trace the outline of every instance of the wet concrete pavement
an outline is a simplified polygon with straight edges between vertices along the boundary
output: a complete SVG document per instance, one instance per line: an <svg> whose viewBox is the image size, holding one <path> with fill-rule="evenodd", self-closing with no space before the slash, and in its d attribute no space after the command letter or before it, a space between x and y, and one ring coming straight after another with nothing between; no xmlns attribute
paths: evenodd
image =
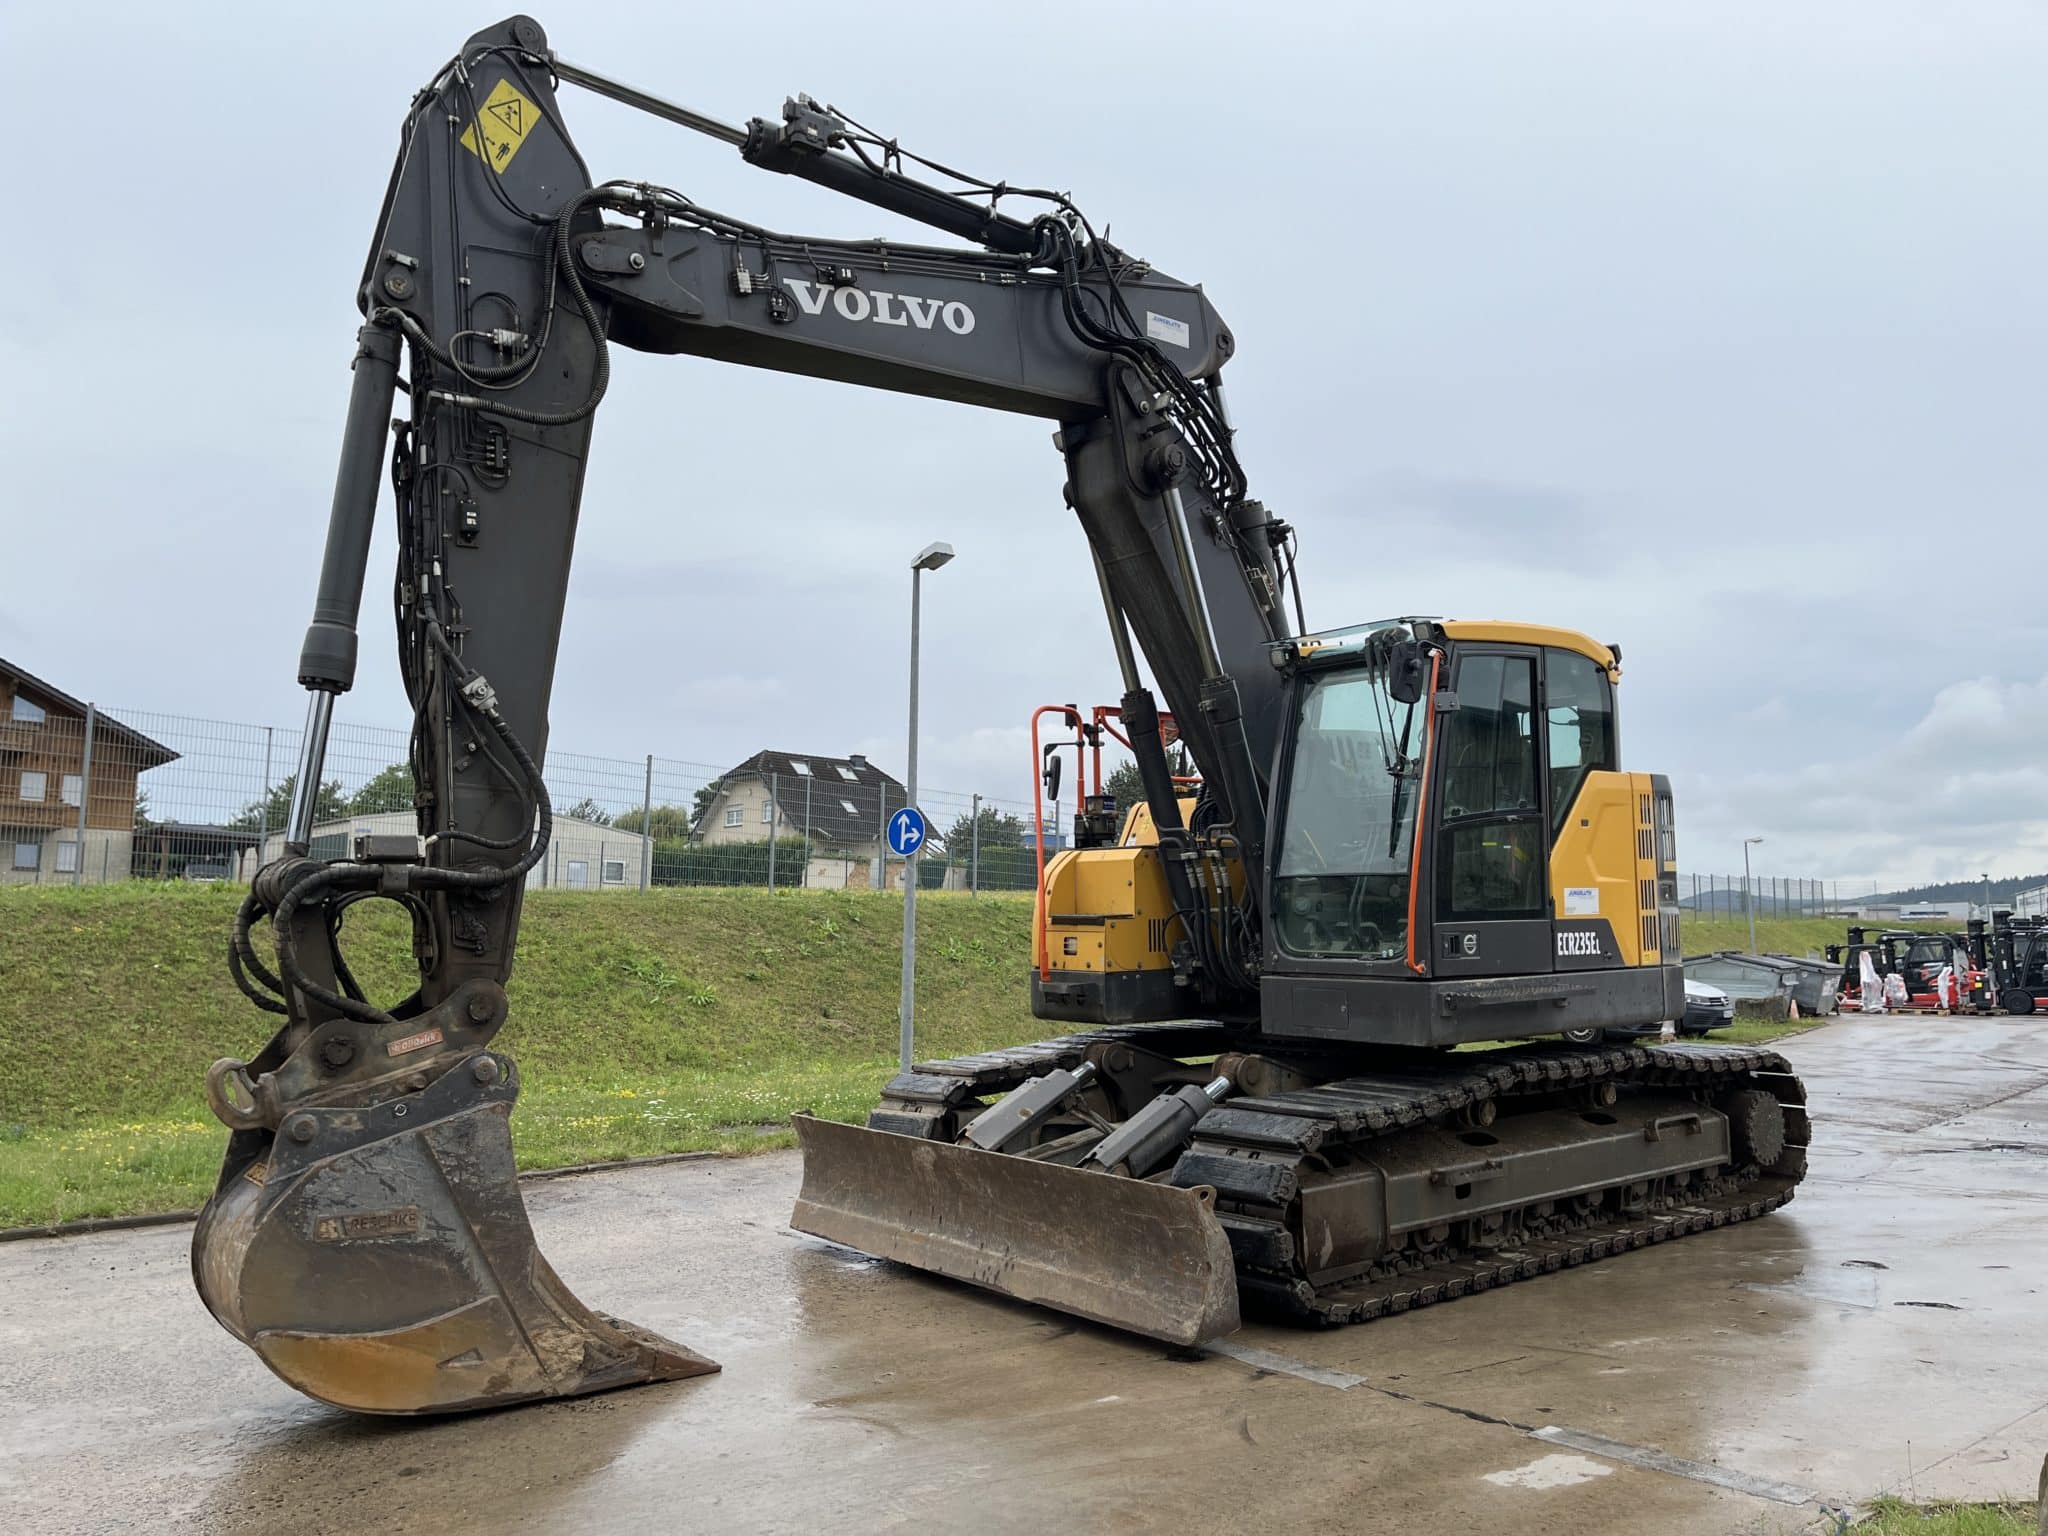
<svg viewBox="0 0 2048 1536"><path fill-rule="evenodd" d="M1794 1205L1768 1218L1373 1325L1328 1333L1254 1325L1209 1359L1175 1360L1154 1345L851 1255L787 1231L795 1155L665 1165L528 1186L542 1247L583 1298L722 1360L722 1376L444 1422L359 1420L302 1400L211 1323L189 1287L185 1227L0 1245L0 1528L27 1530L531 1531L944 1529L1765 1532L1822 1529L1821 1506L1891 1489L1924 1497L2030 1496L2048 1437L2048 1343L2041 1293L2048 1246L2048 1025L2027 1020L1850 1020L1785 1043L1815 1102L1813 1170Z"/></svg>

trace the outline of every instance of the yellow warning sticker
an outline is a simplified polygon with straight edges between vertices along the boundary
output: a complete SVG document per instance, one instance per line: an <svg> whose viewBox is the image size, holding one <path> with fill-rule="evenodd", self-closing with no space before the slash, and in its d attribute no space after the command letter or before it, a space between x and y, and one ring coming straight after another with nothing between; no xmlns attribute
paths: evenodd
<svg viewBox="0 0 2048 1536"><path fill-rule="evenodd" d="M473 153L478 153L479 134L483 145L482 157L495 171L502 172L511 162L540 117L537 107L506 79L501 79L485 99L479 116L462 134L460 143Z"/></svg>

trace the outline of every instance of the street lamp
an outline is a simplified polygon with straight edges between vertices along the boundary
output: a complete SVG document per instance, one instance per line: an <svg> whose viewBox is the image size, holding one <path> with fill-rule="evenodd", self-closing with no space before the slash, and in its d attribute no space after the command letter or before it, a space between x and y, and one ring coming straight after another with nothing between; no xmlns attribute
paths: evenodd
<svg viewBox="0 0 2048 1536"><path fill-rule="evenodd" d="M1750 872L1750 859L1749 850L1752 845L1759 844L1764 840L1760 835L1744 839L1745 899L1745 908L1748 918L1750 945L1750 954L1758 953L1753 895L1753 883Z"/></svg>
<svg viewBox="0 0 2048 1536"><path fill-rule="evenodd" d="M906 800L908 805L916 808L918 734L921 579L924 572L936 570L955 558L951 544L935 542L925 547L913 562L910 645ZM909 850L904 859L904 919L899 1013L900 1033L900 1071L908 1072L911 1068L913 1051L915 937L915 909L918 859L923 841ZM886 888L887 842L878 850Z"/></svg>
<svg viewBox="0 0 2048 1536"><path fill-rule="evenodd" d="M1984 885L1983 920L1988 922L1990 918L1992 901L1991 887L1992 877L1987 871L1981 875Z"/></svg>

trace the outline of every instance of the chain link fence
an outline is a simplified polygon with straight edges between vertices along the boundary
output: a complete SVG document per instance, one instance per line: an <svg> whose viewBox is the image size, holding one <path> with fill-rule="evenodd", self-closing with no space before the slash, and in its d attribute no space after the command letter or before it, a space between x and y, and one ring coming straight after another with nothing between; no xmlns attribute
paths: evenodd
<svg viewBox="0 0 2048 1536"><path fill-rule="evenodd" d="M1867 902L1879 890L1875 884L1802 877L1728 875L1701 873L1679 875L1679 903L1682 910L1707 916L1739 918L1753 910L1756 916L1828 916Z"/></svg>
<svg viewBox="0 0 2048 1536"><path fill-rule="evenodd" d="M263 863L282 854L300 744L300 730L123 708L104 709L0 678L0 866L0 884L96 884L128 879L247 882ZM529 874L530 886L629 892L673 885L901 889L905 861L886 850L886 820L906 803L902 784L865 759L763 753L736 768L654 754L616 759L551 746L544 769L557 819L546 859ZM927 790L919 797L931 830L919 860L920 888L976 892L1031 890L1036 870L1030 801L949 790ZM358 832L413 832L417 823L406 731L338 722L331 731L323 776L313 795L314 856L340 857ZM1062 846L1048 819L1048 849Z"/></svg>
<svg viewBox="0 0 2048 1536"><path fill-rule="evenodd" d="M95 884L127 879L248 881L263 863L281 855L300 743L299 729L94 706L0 677L0 884ZM765 752L734 767L651 754L618 759L553 747L544 770L557 818L547 857L529 876L531 886L631 892L672 885L901 889L904 861L886 850L887 819L906 803L903 785L866 759ZM934 788L919 795L931 833L918 862L921 890L1030 891L1037 881L1031 801ZM314 855L340 857L358 832L411 832L416 826L415 791L404 730L336 723L314 802ZM1802 877L1681 874L1681 908L1717 916L1859 915L1874 905L1875 884ZM1066 845L1069 814L1047 810L1047 852Z"/></svg>

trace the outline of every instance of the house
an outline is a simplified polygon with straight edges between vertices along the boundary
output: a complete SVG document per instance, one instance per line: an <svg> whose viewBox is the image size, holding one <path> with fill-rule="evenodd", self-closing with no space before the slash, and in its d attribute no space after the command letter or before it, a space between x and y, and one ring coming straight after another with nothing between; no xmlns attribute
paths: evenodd
<svg viewBox="0 0 2048 1536"><path fill-rule="evenodd" d="M0 885L82 880L97 882L128 879L133 855L139 774L177 759L177 752L0 658L0 851ZM85 811L81 844L80 809Z"/></svg>
<svg viewBox="0 0 2048 1536"><path fill-rule="evenodd" d="M815 887L876 888L886 815L907 804L905 786L858 754L840 757L763 750L721 775L692 828L692 842L708 846L791 838L807 839L811 852L799 879L792 870L792 882ZM902 864L890 857L887 880L900 890Z"/></svg>
<svg viewBox="0 0 2048 1536"><path fill-rule="evenodd" d="M550 888L639 891L644 845L638 833L556 814L546 855L526 876L526 889ZM412 809L369 813L315 823L309 852L316 859L348 858L356 834L403 835L417 833L417 814ZM263 862L280 858L284 850L284 834L274 832L265 847ZM239 873L245 883L253 873L254 864L246 861Z"/></svg>

